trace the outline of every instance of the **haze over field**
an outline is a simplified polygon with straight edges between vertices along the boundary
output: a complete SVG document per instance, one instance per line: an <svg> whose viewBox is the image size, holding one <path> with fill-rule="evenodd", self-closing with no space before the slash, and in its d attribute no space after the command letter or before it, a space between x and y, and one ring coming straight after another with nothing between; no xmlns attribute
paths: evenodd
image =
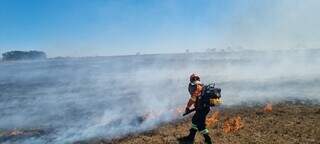
<svg viewBox="0 0 320 144"><path fill-rule="evenodd" d="M38 128L48 130L48 134L39 137L20 139L18 143L42 143L46 142L57 143L71 142L96 137L110 138L133 132L155 128L159 123L181 118L172 109L183 107L188 99L187 87L189 73L198 72L205 83L216 81L218 87L221 87L225 106L237 105L246 102L262 102L271 101L276 102L285 99L307 99L319 101L320 68L318 66L320 62L318 50L311 51L262 53L246 52L238 53L196 54L164 55L152 55L95 59L80 59L37 61L33 62L5 63L0 65L0 99L1 116L0 123L0 129L26 128ZM160 113L155 117L141 121L140 117L153 112ZM263 59L260 54L264 55Z"/></svg>

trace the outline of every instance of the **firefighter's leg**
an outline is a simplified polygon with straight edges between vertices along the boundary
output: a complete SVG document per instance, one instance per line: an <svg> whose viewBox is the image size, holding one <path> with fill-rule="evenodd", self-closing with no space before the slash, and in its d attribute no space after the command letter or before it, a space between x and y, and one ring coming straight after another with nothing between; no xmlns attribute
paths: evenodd
<svg viewBox="0 0 320 144"><path fill-rule="evenodd" d="M211 138L210 138L208 129L206 129L206 123L205 125L206 117L207 115L210 110L210 108L206 109L203 109L203 112L202 110L200 114L199 112L198 126L197 124L198 128L198 129L203 136L205 140L205 144L212 144Z"/></svg>
<svg viewBox="0 0 320 144"><path fill-rule="evenodd" d="M194 140L196 133L198 130L197 125L198 113L196 112L192 118L192 122L191 127L189 131L189 135L181 138L179 140L183 142L192 143L194 142Z"/></svg>
<svg viewBox="0 0 320 144"><path fill-rule="evenodd" d="M203 134L203 136L205 140L205 144L212 144L212 141L209 135L210 134Z"/></svg>
<svg viewBox="0 0 320 144"><path fill-rule="evenodd" d="M190 128L188 137L193 141L195 137L197 130L198 132L197 124L198 120L197 120L199 116L199 114L196 110L196 112L192 118L191 128Z"/></svg>

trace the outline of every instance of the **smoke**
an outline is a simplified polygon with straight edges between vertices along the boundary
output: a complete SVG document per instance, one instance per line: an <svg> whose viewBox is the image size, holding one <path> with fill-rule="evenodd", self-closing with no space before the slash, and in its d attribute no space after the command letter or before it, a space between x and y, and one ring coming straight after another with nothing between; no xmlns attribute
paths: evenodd
<svg viewBox="0 0 320 144"><path fill-rule="evenodd" d="M138 62L129 62L135 58L112 59L108 58L104 60L52 60L40 62L6 63L1 64L1 106L1 110L0 128L4 129L23 128L34 128L55 129L52 133L46 137L39 143L43 143L50 140L53 143L64 143L89 138L103 136L109 138L148 128L154 127L157 123L172 119L171 114L164 115L160 115L159 119L140 121L141 117L151 112L164 112L176 107L177 103L182 103L182 96L188 94L180 90L185 88L182 79L178 79L174 76L169 76L172 71L157 69L150 64L146 64L146 59ZM31 139L27 139L27 143Z"/></svg>
<svg viewBox="0 0 320 144"><path fill-rule="evenodd" d="M246 1L236 1L232 4L231 13L224 19L220 20L223 21L219 27L215 29L219 39L214 41L213 45L217 45L217 47L225 47L229 46L235 48L240 47L250 49L258 49L262 50L271 49L280 49L303 48L319 48L320 43L319 42L320 31L317 27L320 23L319 18L319 10L317 7L320 3L316 0L308 0L304 1L298 0L281 0L259 1L250 0Z"/></svg>
<svg viewBox="0 0 320 144"><path fill-rule="evenodd" d="M320 84L319 62L319 50L306 50L304 51L272 51L268 52L246 51L228 53L153 55L85 59L51 60L34 62L2 63L0 75L1 100L0 105L1 110L0 129L6 129L21 128L25 129L38 128L50 130L48 134L40 137L21 139L18 143L63 143L94 138L109 138L118 137L133 132L138 132L154 128L162 123L181 118L171 110L180 107L184 107L189 97L187 90L188 76L194 72L200 73L203 83L215 81L218 87L221 87L225 106L237 105L243 103L272 101L277 102L290 98L314 100L319 101L319 90L316 86ZM144 117L150 113L151 117Z"/></svg>

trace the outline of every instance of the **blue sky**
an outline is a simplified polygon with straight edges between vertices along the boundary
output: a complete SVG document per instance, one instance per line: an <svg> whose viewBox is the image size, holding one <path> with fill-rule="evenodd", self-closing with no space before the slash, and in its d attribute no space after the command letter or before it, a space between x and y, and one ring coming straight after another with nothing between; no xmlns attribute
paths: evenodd
<svg viewBox="0 0 320 144"><path fill-rule="evenodd" d="M42 50L48 53L49 56L85 56L108 55L136 54L136 52L147 53L161 53L184 52L187 48L191 51L203 51L208 48L224 48L230 45L234 46L257 47L262 44L261 39L270 43L274 43L269 47L276 47L279 40L289 43L292 41L291 36L296 39L300 40L304 43L309 40L312 36L303 34L306 29L299 31L295 30L292 34L292 29L300 28L300 24L279 34L276 41L272 40L274 32L279 32L279 29L283 30L283 26L284 22L296 21L303 17L315 13L317 8L310 6L317 1L307 0L309 4L301 6L301 1L295 0L219 0L0 0L0 52L11 50ZM313 11L304 14L298 15L292 19L283 21L282 18L290 16L290 9L306 9ZM311 16L305 21L311 21L304 27L317 25L311 20L318 17ZM319 40L313 38L312 42ZM257 37L261 38L259 40L255 39ZM281 10L285 7L285 11ZM286 38L290 35L290 39Z"/></svg>

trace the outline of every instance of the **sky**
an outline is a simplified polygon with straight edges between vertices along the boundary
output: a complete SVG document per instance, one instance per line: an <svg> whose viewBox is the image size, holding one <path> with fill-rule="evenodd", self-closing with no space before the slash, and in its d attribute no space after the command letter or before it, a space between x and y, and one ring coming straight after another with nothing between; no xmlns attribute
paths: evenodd
<svg viewBox="0 0 320 144"><path fill-rule="evenodd" d="M236 49L242 48L249 49L264 49L309 48L320 48L320 42L320 17L318 7L320 2L316 0L27 0L0 0L0 53L13 50L40 50L46 52L49 57L64 56L102 56L135 54L139 52L143 54L152 53L178 53L185 52L187 48L192 52L204 51L209 48L224 49L228 47Z"/></svg>

